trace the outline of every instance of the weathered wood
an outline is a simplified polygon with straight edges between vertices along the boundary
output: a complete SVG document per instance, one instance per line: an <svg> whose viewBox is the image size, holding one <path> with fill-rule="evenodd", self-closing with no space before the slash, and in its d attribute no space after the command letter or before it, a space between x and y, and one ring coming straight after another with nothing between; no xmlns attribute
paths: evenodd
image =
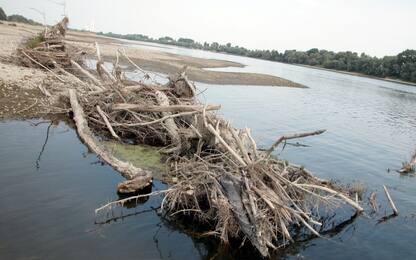
<svg viewBox="0 0 416 260"><path fill-rule="evenodd" d="M142 84L144 85L138 85L126 86L122 88L122 91L126 91L137 92L144 90L151 90L164 91L168 91L172 90L168 88L163 86L153 85L148 85Z"/></svg>
<svg viewBox="0 0 416 260"><path fill-rule="evenodd" d="M100 115L101 117L104 121L107 127L111 134L115 139L120 140L120 137L116 134L109 121L108 120L108 119L106 115L98 105L96 107L97 111Z"/></svg>
<svg viewBox="0 0 416 260"><path fill-rule="evenodd" d="M129 62L131 64L137 69L145 75L145 77L150 77L146 71L140 67L128 57L124 49L122 50L124 51L118 50L120 54L122 54Z"/></svg>
<svg viewBox="0 0 416 260"><path fill-rule="evenodd" d="M165 106L143 105L137 104L121 103L117 103L119 104L114 104L112 107L113 110L128 110L144 112L183 112L198 111L202 111L204 108L204 106L196 105L175 105ZM217 110L221 108L221 106L219 105L207 105L206 110L206 111L213 110Z"/></svg>
<svg viewBox="0 0 416 260"><path fill-rule="evenodd" d="M208 124L208 129L220 142L230 153L242 166L247 166L247 165L244 161L241 156L239 156L237 152L232 148L228 145L228 144L222 137L215 129L211 124Z"/></svg>
<svg viewBox="0 0 416 260"><path fill-rule="evenodd" d="M248 164L252 163L251 159L249 158L247 150L246 150L242 141L238 135L238 134L234 128L233 127L229 127L230 131L236 142L243 157L246 163Z"/></svg>
<svg viewBox="0 0 416 260"><path fill-rule="evenodd" d="M165 190L156 191L146 194L141 194L133 196L123 199L115 201L110 202L96 209L95 210L95 214L107 208L112 208L112 206L117 205L122 205L128 201L137 200L137 199L146 197L158 195L171 191L171 189L169 189Z"/></svg>
<svg viewBox="0 0 416 260"><path fill-rule="evenodd" d="M96 68L97 66L97 71L103 80L103 76L102 73L104 73L113 83L116 82L117 82L117 80L107 69L104 65L104 62L101 57L101 54L99 46L97 42L95 42L97 58L98 59L97 61Z"/></svg>
<svg viewBox="0 0 416 260"><path fill-rule="evenodd" d="M174 93L179 97L191 98L195 96L196 94L196 88L192 82L187 77L185 72L187 67L185 65L182 72L173 76L169 76L169 81L165 86L173 90L173 94Z"/></svg>
<svg viewBox="0 0 416 260"><path fill-rule="evenodd" d="M399 171L399 173L409 173L413 171L415 171L416 165L416 151L415 151L411 159L408 163L404 163L402 168Z"/></svg>
<svg viewBox="0 0 416 260"><path fill-rule="evenodd" d="M143 178L141 175L130 180L127 180L118 184L117 187L118 194L119 193L125 194L134 193L152 184L152 179L150 178Z"/></svg>
<svg viewBox="0 0 416 260"><path fill-rule="evenodd" d="M268 249L261 239L258 238L256 232L255 227L256 227L255 223L252 223L248 217L244 205L242 201L241 192L241 188L244 184L240 181L238 181L233 177L227 174L226 174L221 177L220 182L223 192L227 198L230 203L234 215L237 220L242 231L247 237L250 241L259 251L264 257L268 255Z"/></svg>
<svg viewBox="0 0 416 260"><path fill-rule="evenodd" d="M319 135L325 132L327 130L318 130L316 131L303 133L297 134L288 135L282 136L268 149L266 153L266 157L269 157L276 147L282 142L286 140L300 138L316 135Z"/></svg>
<svg viewBox="0 0 416 260"><path fill-rule="evenodd" d="M78 63L72 60L71 59L71 64L77 68L80 72L92 81L95 85L92 86L98 91L99 90L103 90L103 88L101 82L90 73L86 70L81 67Z"/></svg>
<svg viewBox="0 0 416 260"><path fill-rule="evenodd" d="M24 51L23 50L20 52L30 60L38 65L48 71L53 75L59 80L60 80L60 81L65 83L65 80L58 76L58 75L48 68L31 57Z"/></svg>
<svg viewBox="0 0 416 260"><path fill-rule="evenodd" d="M322 190L329 193L339 197L340 198L353 207L359 212L361 212L364 210L359 204L347 197L343 194L339 192L329 188L322 186L311 184L297 184L291 183L294 184L296 186L313 188L316 189Z"/></svg>
<svg viewBox="0 0 416 260"><path fill-rule="evenodd" d="M116 170L124 177L130 180L136 178L142 178L144 183L148 183L152 179L152 175L149 171L138 168L127 162L120 160L113 156L98 143L90 129L87 122L82 108L78 102L77 97L76 91L73 89L68 89L71 107L74 115L73 119L74 119L76 125L77 131L82 141L94 152L104 161L110 165Z"/></svg>
<svg viewBox="0 0 416 260"><path fill-rule="evenodd" d="M394 216L395 215L398 215L398 211L388 191L385 185L383 185L384 190L389 202L391 207L393 211Z"/></svg>
<svg viewBox="0 0 416 260"><path fill-rule="evenodd" d="M166 118L166 119L163 123L163 124L167 131L171 140L171 142L173 146L172 148L166 150L165 152L169 152L180 151L181 147L181 138L178 133L178 128L173 118L168 116L171 116L171 113L167 111L163 111L165 112L161 112L162 118ZM155 91L155 96L157 103L161 106L165 107L169 107L170 106L168 97L162 92L160 91Z"/></svg>

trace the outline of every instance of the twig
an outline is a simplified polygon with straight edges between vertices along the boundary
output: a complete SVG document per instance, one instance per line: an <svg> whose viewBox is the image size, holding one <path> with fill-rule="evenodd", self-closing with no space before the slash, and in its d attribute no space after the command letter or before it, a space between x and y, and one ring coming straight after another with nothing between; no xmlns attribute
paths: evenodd
<svg viewBox="0 0 416 260"><path fill-rule="evenodd" d="M238 134L235 129L232 128L234 127L230 127L229 129L238 146L241 153L242 154L245 161L248 164L252 163L251 159L250 159L246 150L242 142L242 141L238 135Z"/></svg>
<svg viewBox="0 0 416 260"><path fill-rule="evenodd" d="M45 96L50 97L51 97L51 93L50 95L49 91L46 90L43 86L39 85L38 86L39 89Z"/></svg>
<svg viewBox="0 0 416 260"><path fill-rule="evenodd" d="M71 59L71 64L75 66L78 70L90 79L95 85L93 85L96 90L99 91L101 90L102 92L103 88L101 82L91 74L80 66L78 63L72 60Z"/></svg>
<svg viewBox="0 0 416 260"><path fill-rule="evenodd" d="M100 211L115 204L119 204L122 205L126 202L140 198L151 196L153 196L168 192L174 190L172 189L167 189L165 190L157 191L146 194L142 194L134 196L119 200L110 202L96 209L95 210L95 214L96 214Z"/></svg>
<svg viewBox="0 0 416 260"><path fill-rule="evenodd" d="M29 110L35 106L37 104L38 100L36 99L35 98L35 102L31 105L23 109L16 112L16 114L18 114L25 111Z"/></svg>
<svg viewBox="0 0 416 260"><path fill-rule="evenodd" d="M124 49L122 50L124 51L119 50L119 54L120 53L135 67L145 75L143 76L150 78L150 76L145 70L140 67L128 57Z"/></svg>
<svg viewBox="0 0 416 260"><path fill-rule="evenodd" d="M282 136L270 147L266 153L266 158L270 157L271 154L278 145L282 142L286 140L300 138L316 135L319 135L325 132L327 130L316 130L318 131L302 133L283 136Z"/></svg>
<svg viewBox="0 0 416 260"><path fill-rule="evenodd" d="M65 80L60 77L55 73L51 70L34 59L27 54L23 51L22 52L23 56L24 55L33 62L45 69L51 73L59 80L64 83L66 82Z"/></svg>
<svg viewBox="0 0 416 260"><path fill-rule="evenodd" d="M376 212L378 211L378 206L376 200L376 193L374 192L373 191L370 195L369 199L369 203L375 213Z"/></svg>
<svg viewBox="0 0 416 260"><path fill-rule="evenodd" d="M384 190L389 202L394 214L394 215L398 215L398 211L388 191L385 185L383 185Z"/></svg>
<svg viewBox="0 0 416 260"><path fill-rule="evenodd" d="M98 61L97 62L97 71L99 72L100 68L114 84L114 82L117 82L117 80L107 69L104 65L104 63L101 57L101 54L99 46L97 42L95 42L95 43L97 54Z"/></svg>
<svg viewBox="0 0 416 260"><path fill-rule="evenodd" d="M363 210L363 209L359 204L347 197L343 194L341 193L326 187L317 185L309 184L296 184L296 186L306 187L318 189L325 191L329 193L337 196L344 200L344 201L352 206L358 210L356 211L362 212Z"/></svg>
<svg viewBox="0 0 416 260"><path fill-rule="evenodd" d="M118 140L120 140L120 137L116 134L109 121L108 120L107 116L106 115L99 106L98 104L96 107L96 108L98 112L104 121L106 125L112 136Z"/></svg>
<svg viewBox="0 0 416 260"><path fill-rule="evenodd" d="M111 109L118 110L128 110L144 112L175 112L198 111L202 111L204 107L199 105L178 105L162 106L146 105L134 104L124 103L120 103L118 104L114 104ZM207 112L209 110L217 110L221 108L221 106L219 105L208 105L206 108Z"/></svg>
<svg viewBox="0 0 416 260"><path fill-rule="evenodd" d="M214 128L211 124L208 124L208 130L216 137L217 137L220 142L233 156L242 166L247 166L247 165L241 157L229 146L221 136Z"/></svg>
<svg viewBox="0 0 416 260"><path fill-rule="evenodd" d="M259 157L257 149L257 146L255 141L251 135L251 129L249 128L245 128L245 132L251 143L252 147L252 151L254 156L254 160L257 160Z"/></svg>

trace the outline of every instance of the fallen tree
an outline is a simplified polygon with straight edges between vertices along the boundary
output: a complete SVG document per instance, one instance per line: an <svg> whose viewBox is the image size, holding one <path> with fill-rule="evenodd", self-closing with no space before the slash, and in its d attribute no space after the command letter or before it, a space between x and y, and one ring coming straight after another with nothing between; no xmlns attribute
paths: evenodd
<svg viewBox="0 0 416 260"><path fill-rule="evenodd" d="M146 71L144 81L136 82L123 79L117 59L112 73L103 65L98 44L96 44L97 63L96 71L84 67L82 62L76 62L68 52L63 40L63 48L51 48L49 39L45 48L30 52L27 47L20 49L19 56L25 65L30 54L31 67L35 64L56 74L67 73L74 68L80 72L78 79L82 83L75 89L68 89L69 102L79 136L92 151L126 177L127 181L118 185L118 191L124 193L136 192L151 183L151 173L133 166L116 158L99 145L98 138L111 139L120 142L131 142L159 146L166 155L166 165L169 177L165 181L170 185L169 189L156 194L164 193L161 209L171 218L182 216L191 216L195 223L210 223L206 234L216 236L226 243L232 238L249 241L262 256L268 256L270 252L293 241L293 233L297 232L295 227L303 227L313 235L320 236L317 227L321 226L318 209L325 207L330 210L346 203L359 212L364 209L357 202L351 199L348 191L328 181L317 178L305 169L274 157L272 153L279 145L287 140L322 134L325 130L281 136L267 151L259 151L249 129L236 129L228 122L213 112L221 108L217 105L201 104L196 97L196 87L187 79L185 70L171 77L165 86L156 82L142 83L150 79ZM96 213L137 198L143 194L118 201L112 202L96 210ZM67 20L64 19L56 29L50 31L49 35L65 35ZM137 68L141 68L124 54L125 58ZM67 62L58 59L68 54Z"/></svg>

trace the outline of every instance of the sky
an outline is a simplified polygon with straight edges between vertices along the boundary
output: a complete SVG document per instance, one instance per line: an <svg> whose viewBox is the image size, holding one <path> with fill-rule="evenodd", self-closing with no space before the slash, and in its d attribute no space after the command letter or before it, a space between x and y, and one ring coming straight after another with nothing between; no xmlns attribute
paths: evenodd
<svg viewBox="0 0 416 260"><path fill-rule="evenodd" d="M335 51L346 51L363 52L375 56L394 55L406 49L416 49L416 1L412 0L259 0L147 0L66 0L66 10L70 20L70 27L81 29L93 29L97 31L120 33L138 33L157 38L164 36L191 38L200 42L218 42L223 44L230 43L252 49L272 49L283 51L288 49L307 50L313 48L325 49ZM39 11L45 13L47 23L52 24L59 20L63 12L63 5L56 4L65 0L0 0L0 5L8 15L17 13L41 22L43 18Z"/></svg>

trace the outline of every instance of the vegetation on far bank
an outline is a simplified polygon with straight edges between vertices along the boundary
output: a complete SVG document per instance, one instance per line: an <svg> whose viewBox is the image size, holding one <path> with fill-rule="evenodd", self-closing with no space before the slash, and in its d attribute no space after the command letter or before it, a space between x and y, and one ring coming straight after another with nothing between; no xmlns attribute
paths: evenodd
<svg viewBox="0 0 416 260"><path fill-rule="evenodd" d="M314 66L342 71L362 73L366 75L384 78L393 78L412 82L416 82L416 50L406 50L394 56L386 56L382 58L374 57L368 55L364 53L359 54L351 51L336 52L313 48L307 51L289 50L282 52L275 50L252 50L238 46L233 46L230 42L224 45L216 42L208 43L209 42L200 43L188 38L180 38L176 40L167 36L156 39L142 34L129 34L123 35L110 32L106 33L99 32L98 34L116 38L159 43L179 46L189 48L213 51L274 61L292 64L300 64Z"/></svg>
<svg viewBox="0 0 416 260"><path fill-rule="evenodd" d="M0 21L5 21L23 23L33 25L43 25L31 19L29 19L21 15L15 14L8 16L6 14L2 8L0 6Z"/></svg>
<svg viewBox="0 0 416 260"><path fill-rule="evenodd" d="M351 51L336 52L313 48L307 51L289 50L282 52L275 50L252 50L239 46L234 46L230 43L225 44L220 44L216 42L209 43L205 41L203 44L188 38L182 38L176 39L167 36L156 39L142 34L118 34L110 32L108 33L99 32L98 34L116 38L166 44L184 47L225 53L267 60L293 64L299 64L313 66L342 71L361 73L366 75L384 78L393 78L416 83L416 50L406 50L394 56L384 56L383 58L373 57L363 53L359 54ZM19 15L13 15L7 16L0 6L0 20L15 22L25 23L33 25L42 25L32 20Z"/></svg>

